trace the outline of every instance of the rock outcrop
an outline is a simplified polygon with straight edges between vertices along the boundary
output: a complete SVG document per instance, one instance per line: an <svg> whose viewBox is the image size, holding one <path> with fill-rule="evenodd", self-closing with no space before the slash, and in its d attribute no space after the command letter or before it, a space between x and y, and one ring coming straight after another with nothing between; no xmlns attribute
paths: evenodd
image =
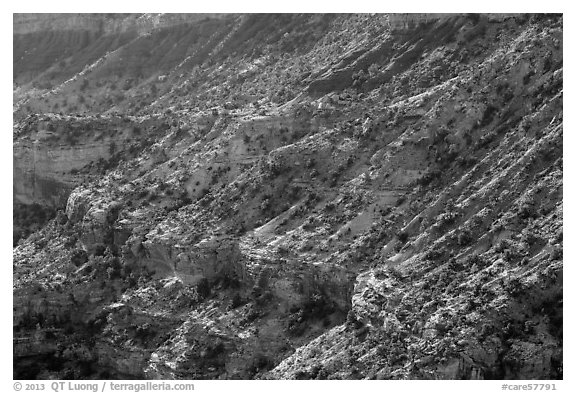
<svg viewBox="0 0 576 393"><path fill-rule="evenodd" d="M145 35L120 26L133 26L146 15L97 16L108 30L59 63L53 52L41 54L43 65L15 70L14 197L22 203L35 202L63 209L14 248L14 284L15 378L341 379L562 379L563 325L563 19L561 15L414 15L232 15L197 17L150 15ZM60 16L31 17L15 26L16 35L51 33ZM65 28L95 28L94 16L78 16ZM31 41L16 39L14 53L27 51Z"/></svg>

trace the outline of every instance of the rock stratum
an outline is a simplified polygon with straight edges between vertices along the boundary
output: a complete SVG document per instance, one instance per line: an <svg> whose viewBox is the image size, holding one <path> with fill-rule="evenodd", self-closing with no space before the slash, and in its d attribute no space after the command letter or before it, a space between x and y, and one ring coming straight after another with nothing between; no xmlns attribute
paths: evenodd
<svg viewBox="0 0 576 393"><path fill-rule="evenodd" d="M70 15L14 15L14 127L13 134L15 245L13 252L14 378L65 379L561 379L563 366L563 15L459 15L455 14L373 15L162 15Z"/></svg>

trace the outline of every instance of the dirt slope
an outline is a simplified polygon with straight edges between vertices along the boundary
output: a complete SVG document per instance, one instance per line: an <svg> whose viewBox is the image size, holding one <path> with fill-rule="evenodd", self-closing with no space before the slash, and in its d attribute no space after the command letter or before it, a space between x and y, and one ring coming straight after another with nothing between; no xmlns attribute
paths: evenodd
<svg viewBox="0 0 576 393"><path fill-rule="evenodd" d="M38 62L14 68L14 195L21 204L37 203L60 212L14 248L14 378L57 378L310 379L562 379L562 330L563 38L562 15L222 15L188 19L144 14L102 17L108 29L82 33L83 20L57 32L47 21L24 20L14 34L14 54L32 53ZM42 33L51 44L34 47ZM133 28L135 20L147 21L146 27Z"/></svg>

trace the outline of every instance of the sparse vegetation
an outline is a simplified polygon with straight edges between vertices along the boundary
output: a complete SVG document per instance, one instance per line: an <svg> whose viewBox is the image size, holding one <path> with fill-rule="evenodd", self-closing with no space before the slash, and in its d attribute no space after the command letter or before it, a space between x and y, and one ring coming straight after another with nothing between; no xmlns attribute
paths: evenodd
<svg viewBox="0 0 576 393"><path fill-rule="evenodd" d="M171 379L554 379L562 376L563 187L563 130L562 15L316 14L191 15L168 14L67 16L65 22L56 14L15 17L13 95L14 205L13 293L15 378L70 379L166 378Z"/></svg>

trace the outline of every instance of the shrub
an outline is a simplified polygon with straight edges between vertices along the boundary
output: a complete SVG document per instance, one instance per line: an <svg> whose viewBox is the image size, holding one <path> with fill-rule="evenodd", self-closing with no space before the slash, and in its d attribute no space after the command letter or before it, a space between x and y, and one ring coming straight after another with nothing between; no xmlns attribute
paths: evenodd
<svg viewBox="0 0 576 393"><path fill-rule="evenodd" d="M390 267L388 270L389 276L399 281L403 280L404 278L404 276L400 270L396 267Z"/></svg>
<svg viewBox="0 0 576 393"><path fill-rule="evenodd" d="M143 341L148 340L149 336L154 335L154 333L151 329L150 323L146 323L141 326L137 326L135 333L135 337L142 340Z"/></svg>
<svg viewBox="0 0 576 393"><path fill-rule="evenodd" d="M449 210L444 213L440 214L437 219L436 225L437 225L439 229L442 229L447 227L455 223L459 215L458 213Z"/></svg>
<svg viewBox="0 0 576 393"><path fill-rule="evenodd" d="M254 374L262 371L266 371L271 369L275 367L274 361L264 354L262 353L258 353L255 355L249 370Z"/></svg>
<svg viewBox="0 0 576 393"><path fill-rule="evenodd" d="M353 310L350 310L347 315L347 319L346 322L347 324L355 329L360 329L364 324L356 318L355 314Z"/></svg>
<svg viewBox="0 0 576 393"><path fill-rule="evenodd" d="M368 73L371 79L378 75L379 68L378 64L374 63L368 67Z"/></svg>
<svg viewBox="0 0 576 393"><path fill-rule="evenodd" d="M233 297L229 308L232 309L236 309L246 303L239 293L236 293Z"/></svg>
<svg viewBox="0 0 576 393"><path fill-rule="evenodd" d="M198 294L198 296L202 299L206 299L209 295L210 297L211 289L208 279L204 277L200 280L196 286L196 290Z"/></svg>
<svg viewBox="0 0 576 393"><path fill-rule="evenodd" d="M445 252L446 252L445 248L441 247L433 247L425 253L424 257L428 260L438 260L444 257Z"/></svg>
<svg viewBox="0 0 576 393"><path fill-rule="evenodd" d="M441 174L440 170L434 169L432 170L428 170L422 177L418 179L418 184L419 184L423 186L427 186L428 185L436 179L440 178Z"/></svg>
<svg viewBox="0 0 576 393"><path fill-rule="evenodd" d="M458 233L457 241L459 246L466 246L472 243L473 239L473 237L469 230L462 230L462 231Z"/></svg>
<svg viewBox="0 0 576 393"><path fill-rule="evenodd" d="M405 243L408 240L409 236L409 234L405 232L400 232L397 234L397 238L401 243Z"/></svg>
<svg viewBox="0 0 576 393"><path fill-rule="evenodd" d="M395 204L397 207L403 204L406 200L406 196L403 195L401 196L397 199Z"/></svg>
<svg viewBox="0 0 576 393"><path fill-rule="evenodd" d="M563 250L561 246L555 246L550 253L550 260L562 260L563 256Z"/></svg>
<svg viewBox="0 0 576 393"><path fill-rule="evenodd" d="M531 70L526 74L524 75L523 80L523 84L526 85L529 83L533 75L535 75L535 72L532 70Z"/></svg>
<svg viewBox="0 0 576 393"><path fill-rule="evenodd" d="M290 252L289 248L288 247L284 245L279 245L277 249L277 253L282 256L285 256L289 254Z"/></svg>
<svg viewBox="0 0 576 393"><path fill-rule="evenodd" d="M505 289L507 293L514 297L517 296L522 293L523 287L521 283L519 278L515 277L514 277L510 279L504 284L504 289Z"/></svg>
<svg viewBox="0 0 576 393"><path fill-rule="evenodd" d="M502 256L505 261L510 263L515 261L521 257L521 256L514 246L509 248L507 248L502 251Z"/></svg>
<svg viewBox="0 0 576 393"><path fill-rule="evenodd" d="M486 147L496 139L497 135L494 131L491 131L484 135L482 135L475 145L475 149L481 149Z"/></svg>
<svg viewBox="0 0 576 393"><path fill-rule="evenodd" d="M534 205L531 201L525 201L519 206L518 211L518 217L522 219L535 218L538 216L537 211Z"/></svg>
<svg viewBox="0 0 576 393"><path fill-rule="evenodd" d="M111 257L109 253L105 260L106 261L106 265L108 266L106 270L107 276L110 279L121 278L122 268L120 261L117 257Z"/></svg>
<svg viewBox="0 0 576 393"><path fill-rule="evenodd" d="M480 266L484 266L484 261L480 255L478 254L473 254L468 256L463 260L463 264L470 267L474 265Z"/></svg>
<svg viewBox="0 0 576 393"><path fill-rule="evenodd" d="M96 256L103 256L105 252L106 248L105 244L99 243L94 246L93 255Z"/></svg>
<svg viewBox="0 0 576 393"><path fill-rule="evenodd" d="M312 316L320 319L334 312L335 311L334 307L331 302L327 301L325 296L319 293L313 293L310 297L306 303L304 303L303 308L305 316Z"/></svg>
<svg viewBox="0 0 576 393"><path fill-rule="evenodd" d="M527 229L526 229L522 231L521 237L521 241L526 243L528 246L532 246L540 240L540 237L536 236L533 232Z"/></svg>
<svg viewBox="0 0 576 393"><path fill-rule="evenodd" d="M477 164L478 160L474 157L470 156L459 156L456 160L459 166L460 165L463 169L469 168Z"/></svg>
<svg viewBox="0 0 576 393"><path fill-rule="evenodd" d="M333 211L335 208L335 203L333 202L329 202L324 206L324 210L327 212Z"/></svg>
<svg viewBox="0 0 576 393"><path fill-rule="evenodd" d="M82 249L77 249L72 252L72 254L70 258L71 263L78 267L83 265L84 264L88 261L88 254Z"/></svg>
<svg viewBox="0 0 576 393"><path fill-rule="evenodd" d="M492 105L488 105L485 109L481 120L479 126L482 127L486 126L491 123L494 118L495 114L498 112L498 108Z"/></svg>

